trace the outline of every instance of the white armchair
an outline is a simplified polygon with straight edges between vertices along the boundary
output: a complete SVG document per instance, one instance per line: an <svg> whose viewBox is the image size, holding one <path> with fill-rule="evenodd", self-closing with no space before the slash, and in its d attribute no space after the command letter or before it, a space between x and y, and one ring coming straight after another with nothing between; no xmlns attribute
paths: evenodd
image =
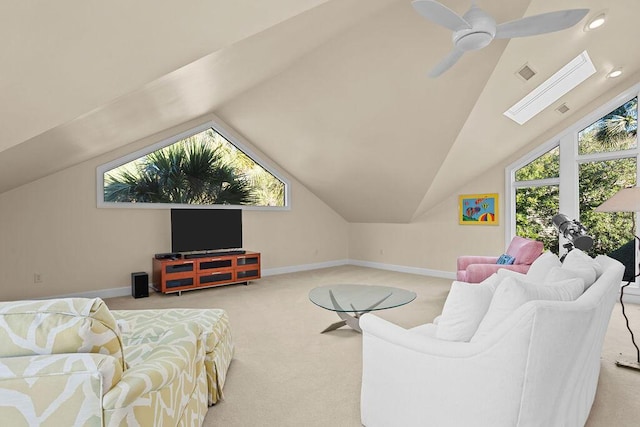
<svg viewBox="0 0 640 427"><path fill-rule="evenodd" d="M477 341L465 342L444 341L436 338L437 325L429 324L407 330L370 314L361 317L360 323L363 333L363 373L361 397L361 415L364 426L492 426L583 426L588 416L596 391L603 340L624 269L620 263L607 257L598 257L597 261L604 271L596 282L575 301L530 301L519 307L494 329Z"/></svg>

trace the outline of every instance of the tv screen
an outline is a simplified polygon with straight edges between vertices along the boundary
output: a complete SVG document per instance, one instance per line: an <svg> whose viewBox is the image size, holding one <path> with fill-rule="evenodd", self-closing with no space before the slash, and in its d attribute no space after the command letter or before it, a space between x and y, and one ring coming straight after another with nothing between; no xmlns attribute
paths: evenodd
<svg viewBox="0 0 640 427"><path fill-rule="evenodd" d="M213 250L242 248L242 209L171 209L171 240L172 252L208 251Z"/></svg>

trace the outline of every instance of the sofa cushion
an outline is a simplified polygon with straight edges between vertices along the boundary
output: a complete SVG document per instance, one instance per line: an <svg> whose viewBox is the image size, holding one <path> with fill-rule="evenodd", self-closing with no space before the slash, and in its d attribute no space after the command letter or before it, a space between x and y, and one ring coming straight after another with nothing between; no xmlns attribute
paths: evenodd
<svg viewBox="0 0 640 427"><path fill-rule="evenodd" d="M502 322L514 311L528 301L539 300L573 301L581 295L584 289L582 280L577 278L553 283L538 284L520 280L512 277L508 277L502 281L496 290L486 314L480 323L474 336L472 337L471 342L478 341L487 335L497 326Z"/></svg>
<svg viewBox="0 0 640 427"><path fill-rule="evenodd" d="M0 340L3 344L0 348L0 357L38 355L69 353L98 353L114 356L123 369L125 368L121 336L115 320L104 302L99 298L90 299L84 298L65 298L61 299L16 301L0 303Z"/></svg>
<svg viewBox="0 0 640 427"><path fill-rule="evenodd" d="M596 280L603 271L597 262L579 249L574 249L567 254L562 265L562 268L572 272L583 279L585 289L588 289Z"/></svg>
<svg viewBox="0 0 640 427"><path fill-rule="evenodd" d="M528 281L541 283L551 268L556 267L562 266L562 264L557 256L551 252L547 251L538 257L531 265L529 269L526 274Z"/></svg>
<svg viewBox="0 0 640 427"><path fill-rule="evenodd" d="M494 274L480 284L472 284L456 281L452 283L451 289L445 302L441 316L439 316L437 324L436 338L449 341L469 341L476 331L478 326L488 310L498 278L497 274Z"/></svg>
<svg viewBox="0 0 640 427"><path fill-rule="evenodd" d="M583 281L583 288L584 286L584 280L582 276L574 271L560 267L554 267L549 270L544 279L544 283L551 283L565 281L563 280L575 279L577 278Z"/></svg>

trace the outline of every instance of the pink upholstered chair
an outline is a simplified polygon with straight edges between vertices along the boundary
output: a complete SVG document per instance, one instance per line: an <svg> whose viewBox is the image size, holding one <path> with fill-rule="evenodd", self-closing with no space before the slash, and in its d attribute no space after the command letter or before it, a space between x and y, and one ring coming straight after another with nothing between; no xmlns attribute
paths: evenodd
<svg viewBox="0 0 640 427"><path fill-rule="evenodd" d="M503 268L522 273L526 273L533 262L543 252L543 243L538 241L516 236L512 240L506 252L506 254L515 258L515 262L511 265L497 264L499 256L460 256L457 260L457 280L472 283L479 283L494 273L499 269Z"/></svg>

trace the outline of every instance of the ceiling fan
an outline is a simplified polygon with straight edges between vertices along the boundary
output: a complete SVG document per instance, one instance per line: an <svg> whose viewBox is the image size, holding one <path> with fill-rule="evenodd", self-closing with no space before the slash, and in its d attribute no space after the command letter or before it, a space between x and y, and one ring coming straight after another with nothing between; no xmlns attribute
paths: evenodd
<svg viewBox="0 0 640 427"><path fill-rule="evenodd" d="M413 0L412 4L415 10L422 16L453 31L452 37L454 48L446 57L429 72L429 77L437 77L454 65L466 51L478 50L486 46L495 38L502 39L537 35L566 29L576 24L588 13L590 9L574 9L557 11L531 16L497 25L493 17L478 7L473 0L471 8L462 16L459 15L435 0Z"/></svg>

